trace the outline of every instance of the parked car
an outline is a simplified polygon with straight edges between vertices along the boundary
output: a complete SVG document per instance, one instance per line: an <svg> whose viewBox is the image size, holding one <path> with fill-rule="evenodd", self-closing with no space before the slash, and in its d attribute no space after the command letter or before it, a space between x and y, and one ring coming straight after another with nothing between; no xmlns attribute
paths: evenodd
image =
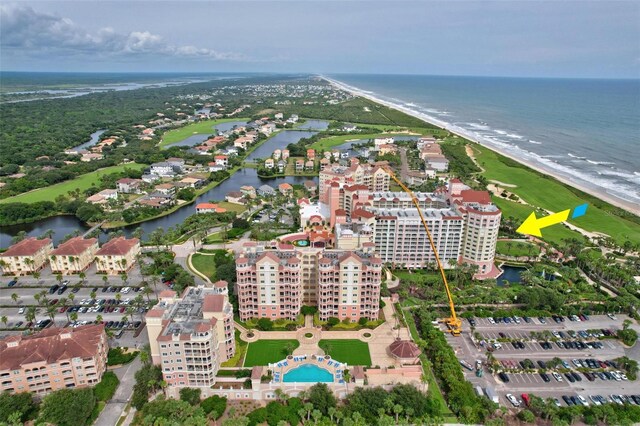
<svg viewBox="0 0 640 426"><path fill-rule="evenodd" d="M52 294L56 292L59 288L60 287L56 284L54 285L52 285L49 289L49 294Z"/></svg>
<svg viewBox="0 0 640 426"><path fill-rule="evenodd" d="M510 381L509 376L504 372L500 372L498 376L504 383L508 383Z"/></svg>
<svg viewBox="0 0 640 426"><path fill-rule="evenodd" d="M550 382L550 378L548 374L544 373L540 373L540 377L542 378L544 382Z"/></svg>
<svg viewBox="0 0 640 426"><path fill-rule="evenodd" d="M511 403L514 407L518 407L521 405L520 402L515 396L511 394L507 394L506 397Z"/></svg>
<svg viewBox="0 0 640 426"><path fill-rule="evenodd" d="M9 280L8 287L14 287L17 283L18 281L15 279L12 279L10 282Z"/></svg>

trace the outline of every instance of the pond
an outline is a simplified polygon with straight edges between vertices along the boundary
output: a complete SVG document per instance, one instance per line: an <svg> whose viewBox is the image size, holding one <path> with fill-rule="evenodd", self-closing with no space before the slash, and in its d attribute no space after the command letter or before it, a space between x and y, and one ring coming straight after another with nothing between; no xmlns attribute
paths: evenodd
<svg viewBox="0 0 640 426"><path fill-rule="evenodd" d="M257 158L264 159L271 157L275 149L285 149L289 144L298 142L301 138L308 138L318 133L314 131L284 130L272 137L260 146L247 157L248 162Z"/></svg>
<svg viewBox="0 0 640 426"><path fill-rule="evenodd" d="M324 120L307 120L307 121L299 126L295 127L298 129L306 129L321 130L325 130L329 127L329 122Z"/></svg>
<svg viewBox="0 0 640 426"><path fill-rule="evenodd" d="M500 267L504 272L499 276L498 276L496 280L498 286L504 286L504 282L505 280L511 283L521 283L521 273L527 270L526 268L516 266L504 265Z"/></svg>
<svg viewBox="0 0 640 426"><path fill-rule="evenodd" d="M106 130L102 129L98 130L90 135L90 140L71 149L74 150L78 150L87 149L92 146L93 146L98 142L100 137Z"/></svg>

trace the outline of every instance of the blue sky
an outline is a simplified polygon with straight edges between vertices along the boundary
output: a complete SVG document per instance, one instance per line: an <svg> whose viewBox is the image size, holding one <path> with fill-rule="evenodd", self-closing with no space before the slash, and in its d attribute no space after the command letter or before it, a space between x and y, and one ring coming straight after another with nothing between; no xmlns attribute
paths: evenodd
<svg viewBox="0 0 640 426"><path fill-rule="evenodd" d="M247 71L334 73L380 73L461 75L640 78L640 1L549 2L519 1L500 2L362 1L339 1L128 2L5 2L0 8L0 66L2 70L63 71L179 71L208 72Z"/></svg>

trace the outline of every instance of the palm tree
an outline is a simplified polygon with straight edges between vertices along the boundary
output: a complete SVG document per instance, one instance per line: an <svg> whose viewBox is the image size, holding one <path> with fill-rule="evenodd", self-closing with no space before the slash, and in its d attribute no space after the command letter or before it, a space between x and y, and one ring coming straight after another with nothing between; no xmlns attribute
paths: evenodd
<svg viewBox="0 0 640 426"><path fill-rule="evenodd" d="M35 321L36 315L36 308L33 306L29 306L25 312L25 319L27 323L31 322L31 328L33 329L34 324L32 323Z"/></svg>
<svg viewBox="0 0 640 426"><path fill-rule="evenodd" d="M96 299L97 293L94 291L93 290L90 294L91 299Z"/></svg>
<svg viewBox="0 0 640 426"><path fill-rule="evenodd" d="M86 277L86 273L83 271L82 270L79 274L79 277L81 281L81 283L83 283Z"/></svg>
<svg viewBox="0 0 640 426"><path fill-rule="evenodd" d="M108 282L108 278L107 275L103 275L102 278L104 285L106 286Z"/></svg>
<svg viewBox="0 0 640 426"><path fill-rule="evenodd" d="M127 272L123 272L120 274L121 280L122 278L123 284L125 284L126 286L128 277L126 273Z"/></svg>
<svg viewBox="0 0 640 426"><path fill-rule="evenodd" d="M54 324L55 324L55 316L57 312L57 305L58 304L54 305L47 306L46 311L46 313Z"/></svg>
<svg viewBox="0 0 640 426"><path fill-rule="evenodd" d="M96 323L98 324L102 322L103 320L103 319L102 315L98 314L96 317Z"/></svg>
<svg viewBox="0 0 640 426"><path fill-rule="evenodd" d="M7 316L3 315L0 319L0 320L4 325L6 328L8 321L8 320Z"/></svg>
<svg viewBox="0 0 640 426"><path fill-rule="evenodd" d="M34 278L38 283L39 281L40 276L41 278L41 273L38 271L36 271L32 274Z"/></svg>
<svg viewBox="0 0 640 426"><path fill-rule="evenodd" d="M11 298L17 306L19 303L20 296L16 293L12 293L11 296Z"/></svg>
<svg viewBox="0 0 640 426"><path fill-rule="evenodd" d="M78 320L78 316L77 312L72 312L70 315L70 320L74 322Z"/></svg>

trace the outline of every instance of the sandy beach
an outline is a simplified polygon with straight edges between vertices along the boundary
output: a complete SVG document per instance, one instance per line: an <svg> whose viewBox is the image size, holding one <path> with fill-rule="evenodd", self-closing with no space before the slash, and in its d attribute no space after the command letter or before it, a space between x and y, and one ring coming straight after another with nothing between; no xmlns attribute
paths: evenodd
<svg viewBox="0 0 640 426"><path fill-rule="evenodd" d="M393 103L378 98L369 93L327 77L322 76L320 77L336 87L353 94L402 112L449 131L454 134L474 142L541 173L550 176L567 185L571 186L584 192L607 202L614 206L636 215L640 215L640 206L632 202L623 200L593 188L572 181L561 175L547 169L523 160L493 147L483 143L473 136L462 130L445 122L438 120L426 115Z"/></svg>

